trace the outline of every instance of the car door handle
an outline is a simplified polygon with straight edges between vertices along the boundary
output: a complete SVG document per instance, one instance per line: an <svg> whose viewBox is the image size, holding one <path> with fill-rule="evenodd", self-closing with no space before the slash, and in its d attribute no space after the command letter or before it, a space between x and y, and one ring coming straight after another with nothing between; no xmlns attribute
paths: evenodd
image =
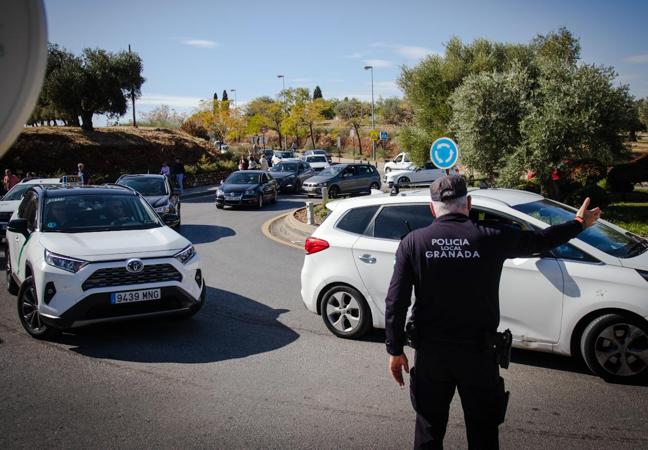
<svg viewBox="0 0 648 450"><path fill-rule="evenodd" d="M375 264L376 262L376 258L368 254L364 254L364 255L358 257L358 259L368 264Z"/></svg>

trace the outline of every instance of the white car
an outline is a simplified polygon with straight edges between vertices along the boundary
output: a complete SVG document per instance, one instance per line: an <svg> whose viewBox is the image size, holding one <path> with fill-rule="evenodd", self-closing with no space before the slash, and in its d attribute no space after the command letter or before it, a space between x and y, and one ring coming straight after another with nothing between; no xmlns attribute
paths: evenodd
<svg viewBox="0 0 648 450"><path fill-rule="evenodd" d="M410 170L415 168L415 164L410 161L409 154L405 152L401 152L393 160L385 163L385 174L395 170Z"/></svg>
<svg viewBox="0 0 648 450"><path fill-rule="evenodd" d="M388 186L399 185L397 186L406 185L411 183L426 184L431 183L441 176L445 175L445 170L436 168L432 163L426 163L423 169L414 167L408 170L395 170L385 173L384 181ZM454 174L459 174L459 170L456 166L449 170Z"/></svg>
<svg viewBox="0 0 648 450"><path fill-rule="evenodd" d="M61 330L99 322L172 314L187 317L196 313L204 303L205 289L200 259L191 243L163 223L149 204L135 190L114 185L101 187L33 187L26 192L7 229L7 287L10 293L18 295L18 312L20 321L27 332L35 338L50 338Z"/></svg>
<svg viewBox="0 0 648 450"><path fill-rule="evenodd" d="M325 155L307 155L302 158L302 160L310 165L312 169L318 172L330 167L330 165Z"/></svg>
<svg viewBox="0 0 648 450"><path fill-rule="evenodd" d="M569 355L582 355L593 372L609 380L629 380L648 377L648 241L600 219L597 224L569 242L542 256L510 259L505 262L500 283L501 331L508 328L514 333L514 347ZM320 314L329 330L339 337L357 338L372 327L385 328L385 299L392 274L395 253L401 238L411 230L429 225L433 220L429 209L430 196L427 190L395 196L379 195L331 202L328 206L333 211L306 242L306 254L301 276L301 295L306 307L314 313ZM471 190L473 219L488 223L518 226L524 229L539 229L574 218L574 209L529 192L500 189Z"/></svg>
<svg viewBox="0 0 648 450"><path fill-rule="evenodd" d="M23 195L29 188L35 185L44 185L48 186L59 185L61 184L60 178L39 178L35 179L24 180L13 187L0 199L0 235L4 237L7 225L7 224L13 213L20 203Z"/></svg>
<svg viewBox="0 0 648 450"><path fill-rule="evenodd" d="M297 159L295 153L291 151L285 151L281 150L279 151L275 151L273 156L271 160L272 161L272 165L278 164L280 162L285 159Z"/></svg>

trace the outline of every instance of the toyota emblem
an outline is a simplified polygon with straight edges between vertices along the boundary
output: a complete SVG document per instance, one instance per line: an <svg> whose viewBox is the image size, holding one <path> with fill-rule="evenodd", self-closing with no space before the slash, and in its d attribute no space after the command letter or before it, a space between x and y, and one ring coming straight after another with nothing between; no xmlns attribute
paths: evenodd
<svg viewBox="0 0 648 450"><path fill-rule="evenodd" d="M140 272L144 269L144 265L142 261L139 259L132 259L127 261L126 266L127 271L132 273L136 273Z"/></svg>

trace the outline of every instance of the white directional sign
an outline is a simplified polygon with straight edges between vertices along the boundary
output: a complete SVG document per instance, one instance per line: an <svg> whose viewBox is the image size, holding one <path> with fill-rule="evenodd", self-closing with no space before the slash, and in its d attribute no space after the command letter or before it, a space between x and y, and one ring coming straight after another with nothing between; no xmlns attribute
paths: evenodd
<svg viewBox="0 0 648 450"><path fill-rule="evenodd" d="M436 140L432 145L430 149L430 159L437 168L441 169L450 169L457 163L459 155L459 149L456 143L450 138L443 137Z"/></svg>

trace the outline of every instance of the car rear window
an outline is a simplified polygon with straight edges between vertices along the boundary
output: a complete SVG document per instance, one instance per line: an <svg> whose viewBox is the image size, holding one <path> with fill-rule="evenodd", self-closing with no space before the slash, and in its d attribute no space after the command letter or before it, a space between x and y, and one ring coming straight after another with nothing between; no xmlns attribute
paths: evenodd
<svg viewBox="0 0 648 450"><path fill-rule="evenodd" d="M376 205L374 206L360 207L351 209L343 216L336 226L336 228L349 232L357 234L363 234L369 223L380 206Z"/></svg>
<svg viewBox="0 0 648 450"><path fill-rule="evenodd" d="M431 224L434 219L432 215L428 204L414 204L410 205L385 206L375 218L373 230L373 236L377 238L390 239L399 240L410 232L419 228L425 227Z"/></svg>

